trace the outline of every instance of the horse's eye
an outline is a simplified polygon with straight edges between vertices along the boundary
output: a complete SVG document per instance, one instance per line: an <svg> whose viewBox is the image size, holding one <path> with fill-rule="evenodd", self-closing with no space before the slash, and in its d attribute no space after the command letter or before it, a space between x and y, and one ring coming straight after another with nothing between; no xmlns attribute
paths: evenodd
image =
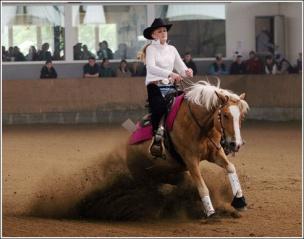
<svg viewBox="0 0 304 239"><path fill-rule="evenodd" d="M227 119L229 118L227 114L224 114L224 118Z"/></svg>

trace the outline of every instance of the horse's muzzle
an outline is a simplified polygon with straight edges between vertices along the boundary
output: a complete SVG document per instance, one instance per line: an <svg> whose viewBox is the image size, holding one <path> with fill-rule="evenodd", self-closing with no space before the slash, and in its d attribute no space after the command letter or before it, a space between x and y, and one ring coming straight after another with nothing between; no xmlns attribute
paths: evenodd
<svg viewBox="0 0 304 239"><path fill-rule="evenodd" d="M232 141L225 140L223 137L221 140L221 146L222 146L224 150L226 155L227 155L231 153L235 153L239 151L240 147L245 144L245 141L241 139L241 143L237 143L234 138Z"/></svg>
<svg viewBox="0 0 304 239"><path fill-rule="evenodd" d="M234 141L233 141L229 143L229 149L233 152L238 152L241 146L245 144L245 141L242 141L242 144L238 144Z"/></svg>

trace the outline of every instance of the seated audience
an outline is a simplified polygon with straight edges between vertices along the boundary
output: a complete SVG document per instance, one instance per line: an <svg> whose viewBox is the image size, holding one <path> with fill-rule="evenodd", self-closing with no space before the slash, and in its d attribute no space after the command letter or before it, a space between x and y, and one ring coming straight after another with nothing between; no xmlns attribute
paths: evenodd
<svg viewBox="0 0 304 239"><path fill-rule="evenodd" d="M17 61L26 61L26 59L22 52L20 51L19 47L15 46L13 49L14 60Z"/></svg>
<svg viewBox="0 0 304 239"><path fill-rule="evenodd" d="M114 55L114 59L126 59L127 57L127 45L124 43L122 43L118 45L118 49L115 51Z"/></svg>
<svg viewBox="0 0 304 239"><path fill-rule="evenodd" d="M298 55L297 63L296 68L296 72L298 73L302 73L302 55L301 51Z"/></svg>
<svg viewBox="0 0 304 239"><path fill-rule="evenodd" d="M99 77L99 66L96 62L96 61L95 57L91 57L88 59L88 63L83 66L83 77L86 78L95 78Z"/></svg>
<svg viewBox="0 0 304 239"><path fill-rule="evenodd" d="M131 76L131 72L129 70L128 65L126 60L122 60L120 63L119 67L117 68L116 75L118 77L129 77Z"/></svg>
<svg viewBox="0 0 304 239"><path fill-rule="evenodd" d="M42 46L41 50L39 50L37 54L38 54L38 60L42 61L45 60L45 61L47 60L51 60L52 58L51 52L49 50L49 43L44 43Z"/></svg>
<svg viewBox="0 0 304 239"><path fill-rule="evenodd" d="M283 74L294 73L294 70L289 61L280 53L279 53L275 55L275 59L277 64L278 72L278 74Z"/></svg>
<svg viewBox="0 0 304 239"><path fill-rule="evenodd" d="M104 58L101 64L101 66L99 72L99 76L102 77L115 77L115 73L114 72L110 66L110 63L108 59Z"/></svg>
<svg viewBox="0 0 304 239"><path fill-rule="evenodd" d="M8 51L7 52L5 46L2 46L2 61L8 61L9 60Z"/></svg>
<svg viewBox="0 0 304 239"><path fill-rule="evenodd" d="M244 62L242 62L242 55L240 53L236 52L235 55L235 59L233 63L231 64L230 69L230 74L236 75L234 74L245 74L246 72L246 68Z"/></svg>
<svg viewBox="0 0 304 239"><path fill-rule="evenodd" d="M266 55L265 69L265 73L268 74L277 74L277 66L275 62L274 63L272 55L268 55L267 57Z"/></svg>
<svg viewBox="0 0 304 239"><path fill-rule="evenodd" d="M56 50L55 48L52 58L54 60L64 60L64 55L61 56L60 52L64 50L62 50L57 48Z"/></svg>
<svg viewBox="0 0 304 239"><path fill-rule="evenodd" d="M34 61L38 60L38 56L37 51L35 47L36 46L30 46L29 51L25 58L26 58L27 61Z"/></svg>
<svg viewBox="0 0 304 239"><path fill-rule="evenodd" d="M131 73L132 71L132 76L135 77L146 76L146 67L142 62L136 61L132 64Z"/></svg>
<svg viewBox="0 0 304 239"><path fill-rule="evenodd" d="M193 71L193 75L196 75L197 73L197 68L195 63L193 62L191 54L188 52L186 53L185 54L183 60L185 64L187 67L192 69Z"/></svg>
<svg viewBox="0 0 304 239"><path fill-rule="evenodd" d="M210 66L209 70L209 74L212 75L226 75L228 73L226 67L224 63L223 64L222 56L221 54L217 54L215 59L216 61Z"/></svg>
<svg viewBox="0 0 304 239"><path fill-rule="evenodd" d="M112 50L108 47L108 43L107 41L103 41L99 43L99 50L97 52L98 59L105 59L103 58L109 59L113 59L113 54Z"/></svg>
<svg viewBox="0 0 304 239"><path fill-rule="evenodd" d="M82 60L83 58L82 43L78 43L74 45L73 48L73 59L76 60Z"/></svg>
<svg viewBox="0 0 304 239"><path fill-rule="evenodd" d="M53 66L52 62L51 60L47 60L45 64L42 68L41 70L40 79L57 78L57 73L54 67Z"/></svg>
<svg viewBox="0 0 304 239"><path fill-rule="evenodd" d="M10 61L14 61L15 60L14 53L14 48L13 47L9 47L8 52L8 60Z"/></svg>
<svg viewBox="0 0 304 239"><path fill-rule="evenodd" d="M249 59L245 62L246 69L246 73L249 74L263 74L264 72L263 65L261 61L254 51L250 51L249 55Z"/></svg>
<svg viewBox="0 0 304 239"><path fill-rule="evenodd" d="M87 45L83 45L82 50L83 48L82 54L82 58L83 60L87 60L91 57L95 57L95 55L90 51L88 49Z"/></svg>

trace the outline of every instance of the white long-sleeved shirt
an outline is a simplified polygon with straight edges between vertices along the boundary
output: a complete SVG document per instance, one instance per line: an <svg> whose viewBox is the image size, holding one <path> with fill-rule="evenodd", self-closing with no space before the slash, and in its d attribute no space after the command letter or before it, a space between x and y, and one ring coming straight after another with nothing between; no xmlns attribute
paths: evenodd
<svg viewBox="0 0 304 239"><path fill-rule="evenodd" d="M151 44L146 49L146 64L147 72L145 84L147 85L151 82L156 81L168 79L169 76L172 72L174 68L180 75L184 77L186 76L185 71L187 68L180 56L175 47L166 43L161 45L159 40L153 40Z"/></svg>

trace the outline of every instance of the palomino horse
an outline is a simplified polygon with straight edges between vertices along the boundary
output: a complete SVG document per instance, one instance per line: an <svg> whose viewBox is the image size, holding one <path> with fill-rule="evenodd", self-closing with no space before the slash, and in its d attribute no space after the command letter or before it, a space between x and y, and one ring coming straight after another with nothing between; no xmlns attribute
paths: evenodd
<svg viewBox="0 0 304 239"><path fill-rule="evenodd" d="M199 169L199 165L202 160L207 160L218 165L227 171L232 190L234 196L231 205L237 209L241 209L245 208L246 204L234 165L228 159L226 154L238 152L239 148L243 145L240 129L242 120L249 107L245 100L245 94L244 93L239 96L230 91L219 88L219 84L214 86L205 81L198 81L186 89L184 99L176 116L172 130L168 133L174 146L175 150L182 160L182 162L179 161L168 152L166 152L166 160L155 159L147 152L151 140L136 144L127 146L127 164L133 176L142 181L149 178L152 182L173 183L188 171L198 191L203 204L204 212L208 218L215 213L209 194L209 191Z"/></svg>

